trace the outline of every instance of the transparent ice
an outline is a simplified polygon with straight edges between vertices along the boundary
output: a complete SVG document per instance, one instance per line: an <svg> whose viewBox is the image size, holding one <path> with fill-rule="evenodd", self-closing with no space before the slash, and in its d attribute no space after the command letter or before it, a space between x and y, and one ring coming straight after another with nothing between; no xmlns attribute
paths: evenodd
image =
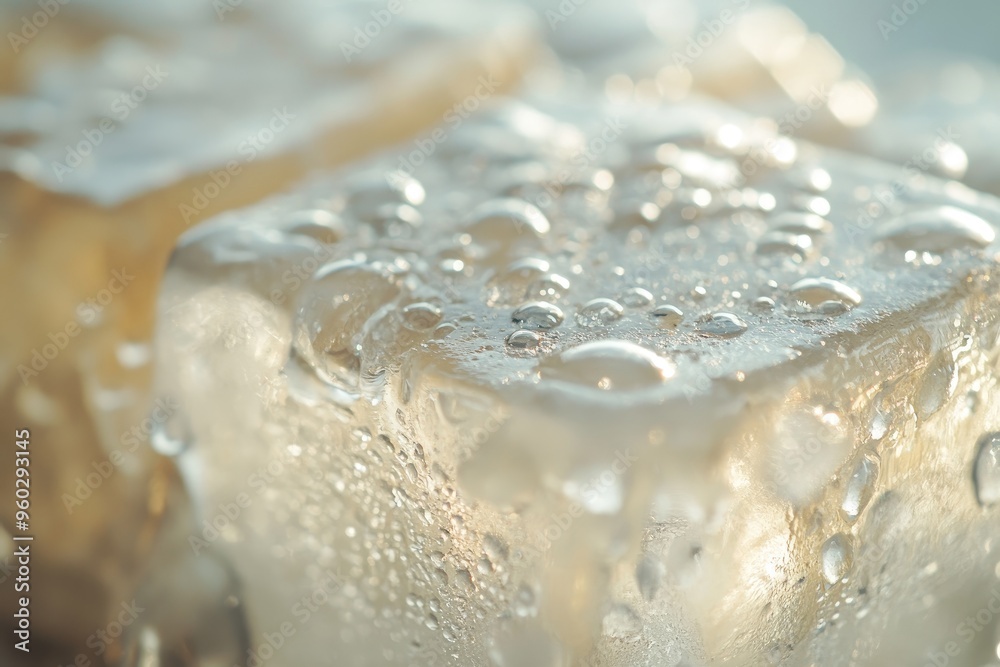
<svg viewBox="0 0 1000 667"><path fill-rule="evenodd" d="M773 127L715 104L693 102L664 108L606 104L584 92L571 99L507 100L470 119L412 174L400 174L393 150L251 209L227 214L185 236L175 252L160 300L157 392L180 400L193 443L176 459L196 497L200 523L186 539L193 552L210 543L236 570L252 631L245 651L271 651L270 665L761 665L921 664L954 643L950 664L978 666L994 657L999 628L993 616L976 631L969 624L1000 588L994 505L1000 493L995 386L1000 324L995 317L1000 201L952 182L916 177L892 205L876 212L874 186L899 178L899 168L774 135ZM343 233L328 237L302 227L302 211L317 211ZM376 232L401 205L415 209L421 223ZM265 646L285 622L295 631L277 650ZM324 601L307 615L297 605L317 595ZM610 121L623 130L596 144Z"/></svg>

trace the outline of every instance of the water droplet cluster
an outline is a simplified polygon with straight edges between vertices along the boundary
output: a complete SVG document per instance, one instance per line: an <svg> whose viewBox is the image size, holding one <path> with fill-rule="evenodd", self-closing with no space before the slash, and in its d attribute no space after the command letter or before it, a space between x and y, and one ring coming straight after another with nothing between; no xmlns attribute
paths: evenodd
<svg viewBox="0 0 1000 667"><path fill-rule="evenodd" d="M793 595L811 585L824 596L847 595L856 575L871 570L862 533L877 517L890 466L886 451L905 429L942 418L959 394L962 356L942 338L913 347L913 364L894 375L919 373L905 411L889 401L859 430L850 400L866 406L884 381L854 363L858 342L949 291L961 277L992 261L995 206L954 202L943 185L930 185L893 219L872 227L858 223L867 183L890 176L885 168L782 138L782 150L748 173L746 156L775 149L774 137L727 111L713 127L635 111L604 153L589 154L590 142L621 109L592 109L574 116L510 102L465 122L421 167L402 172L393 153L325 178L254 211L192 232L174 257L174 277L190 281L198 258L205 284L234 283L271 316L266 327L248 325L227 342L239 369L284 352L276 373L256 387L259 405L237 432L266 451L275 437L264 428L276 422L292 474L273 496L272 521L294 516L287 562L345 567L346 585L335 594L330 616L350 629L344 643L364 655L371 638L357 619L391 636L391 664L523 664L525 654L558 663L573 646L636 646L670 626L658 616L667 597L734 574L720 565L754 569L738 575ZM988 509L997 500L995 452L981 444L972 475L979 504ZM739 555L717 539L726 493L742 513L753 501L758 512L731 530ZM750 431L742 445L766 461L749 463L719 452L741 423ZM839 387L796 387L793 377L819 377L823 368L844 380ZM769 536L747 534L754 525L775 531ZM787 404L785 391L809 395Z"/></svg>

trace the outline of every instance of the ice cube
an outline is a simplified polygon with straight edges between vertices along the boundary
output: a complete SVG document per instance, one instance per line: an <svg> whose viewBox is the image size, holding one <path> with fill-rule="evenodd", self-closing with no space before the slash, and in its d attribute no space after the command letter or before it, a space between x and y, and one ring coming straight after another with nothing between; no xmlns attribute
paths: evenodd
<svg viewBox="0 0 1000 667"><path fill-rule="evenodd" d="M985 606L996 580L995 498L997 405L996 226L1000 202L954 183L927 179L890 205L884 223L869 223L875 185L894 177L897 167L766 134L753 119L718 106L675 105L665 109L606 105L588 94L579 99L507 101L457 127L422 166L403 176L393 151L254 208L228 214L185 235L176 250L161 294L157 391L180 402L192 444L177 458L199 507L199 527L186 539L193 552L216 546L243 581L252 634L246 656L268 655L268 664L445 665L912 664L955 643L963 666L983 663L993 650L993 624L966 641L961 619ZM344 231L328 243L295 227L303 210L320 206ZM369 204L419 211L421 223L380 234ZM404 191L421 192L420 201L400 201Z"/></svg>
<svg viewBox="0 0 1000 667"><path fill-rule="evenodd" d="M64 549L43 551L34 562L39 580L52 581L51 598L35 597L40 609L34 628L82 645L105 612L103 596L113 608L132 586L131 554L136 550L134 532L123 528L109 537L104 525L133 525L148 518L154 465L147 443L154 424L168 434L152 438L168 450L183 428L172 409L147 402L153 306L159 278L178 233L225 208L247 204L289 185L315 166L336 164L440 122L453 106L475 92L498 92L515 84L534 55L533 19L507 7L464 4L459 8L433 3L402 13L355 53L343 51L384 3L352 3L298 8L294 24L276 21L267 7L218 17L212 3L145 3L141 11L121 10L122 3L70 3L15 56L5 49L0 106L0 283L0 304L13 323L0 333L1 423L8 433L28 427L46 448L36 455L36 535L58 537ZM4 13L17 35L32 13L23 7ZM87 594L67 595L62 581L76 577ZM318 50L315 31L324 26L334 46ZM4 467L4 480L12 484L14 467ZM322 221L301 221L319 230ZM13 504L2 511L12 521Z"/></svg>

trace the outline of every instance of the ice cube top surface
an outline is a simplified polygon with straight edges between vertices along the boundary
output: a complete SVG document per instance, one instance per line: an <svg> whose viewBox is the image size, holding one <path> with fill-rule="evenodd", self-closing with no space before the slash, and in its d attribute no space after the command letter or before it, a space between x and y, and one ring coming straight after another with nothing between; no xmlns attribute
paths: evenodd
<svg viewBox="0 0 1000 667"><path fill-rule="evenodd" d="M376 398L386 373L423 374L430 368L451 377L523 397L560 391L599 405L705 394L713 381L735 381L806 358L957 289L996 262L997 203L960 185L919 177L908 179L905 192L886 206L873 197L879 185L910 177L897 168L796 142L740 115L711 107L651 112L609 107L581 117L555 110L553 116L521 104L507 104L454 130L443 141L421 140L252 215L240 214L190 235L187 244L204 237L219 263L245 261L230 245L260 257L287 250L330 259L306 281L292 308L293 357L339 393ZM293 274L303 274L302 258Z"/></svg>
<svg viewBox="0 0 1000 667"><path fill-rule="evenodd" d="M971 370L993 363L970 349L992 349L997 200L968 188L793 140L767 123L709 103L657 108L605 105L566 94L560 100L507 101L453 120L436 132L254 208L227 214L186 234L174 254L161 300L159 391L180 399L175 452L209 522L254 478L268 464L285 466L221 540L246 582L255 628L278 628L297 597L326 585L322 568L344 568L345 577L325 618L346 630L336 637L309 625L283 654L294 663L333 645L359 664L526 664L517 655L617 666L725 659L758 665L763 656L805 664L816 656L875 650L864 642L886 635L889 615L869 613L873 604L895 604L908 614L932 587L912 575L936 557L947 527L978 514L970 459L994 412L964 410L957 397L984 385ZM990 500L993 450L986 440L974 478ZM902 180L907 187L883 204L875 186ZM935 444L942 424L961 436L952 448ZM933 530L918 518L935 513L953 518ZM976 522L962 543L978 543L983 523ZM900 561L887 575L881 565L889 552ZM281 580L260 576L277 567Z"/></svg>

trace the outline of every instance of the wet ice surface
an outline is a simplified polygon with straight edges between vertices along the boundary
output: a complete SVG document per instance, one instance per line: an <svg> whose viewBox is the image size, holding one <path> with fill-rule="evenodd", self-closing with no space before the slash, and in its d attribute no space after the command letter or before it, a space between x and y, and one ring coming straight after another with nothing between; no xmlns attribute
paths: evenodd
<svg viewBox="0 0 1000 667"><path fill-rule="evenodd" d="M387 123L394 122L388 104L410 104L417 118L439 92L428 73L450 70L459 79L464 68L488 62L497 77L510 77L501 51L516 45L520 58L530 53L528 21L516 7L447 6L431 2L420 12L399 12L372 37L360 42L353 29L374 20L371 13L385 6L375 1L324 4L300 0L277 9L264 3L222 3L152 8L150 13L121 11L116 3L92 2L69 8L83 19L123 26L121 33L72 54L61 53L67 46L59 44L51 61L22 89L0 98L0 138L12 139L13 147L0 153L0 167L53 192L84 197L109 208L193 175L227 167L230 178L254 161L295 150L304 164L321 165L341 149L315 140L330 128L349 127L363 134L365 118L388 113ZM471 57L460 41L478 39L483 51Z"/></svg>
<svg viewBox="0 0 1000 667"><path fill-rule="evenodd" d="M187 234L175 253L161 299L158 391L178 398L189 445L178 459L209 523L242 493L248 501L216 538L243 578L257 644L287 621L297 630L271 664L513 665L818 664L916 663L951 639L963 613L977 610L997 560L987 507L999 497L996 447L983 435L996 429L1000 408L994 405L997 327L994 316L999 202L960 185L919 176L887 207L874 198L874 187L898 178L900 169L776 136L769 125L717 106L614 107L571 97L562 101L508 102L464 122L429 154L414 143L247 211L232 212ZM976 665L990 655L993 627L963 643L959 664ZM294 612L296 602L321 590L327 602L304 620Z"/></svg>

